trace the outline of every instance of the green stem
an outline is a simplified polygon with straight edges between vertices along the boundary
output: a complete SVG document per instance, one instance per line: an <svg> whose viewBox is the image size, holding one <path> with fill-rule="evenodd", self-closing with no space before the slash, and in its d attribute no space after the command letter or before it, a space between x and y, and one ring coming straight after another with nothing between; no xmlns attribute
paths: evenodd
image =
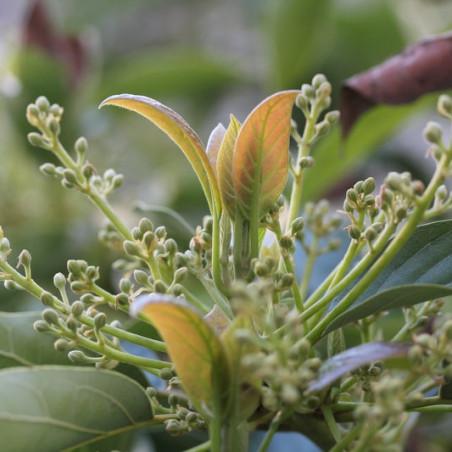
<svg viewBox="0 0 452 452"><path fill-rule="evenodd" d="M186 449L185 452L206 452L210 450L211 450L211 442L210 440L203 443L193 447L189 449Z"/></svg>
<svg viewBox="0 0 452 452"><path fill-rule="evenodd" d="M342 452L346 450L349 445L353 442L355 438L359 436L365 425L365 424L361 422L357 424L356 424L333 448L331 448L329 452Z"/></svg>
<svg viewBox="0 0 452 452"><path fill-rule="evenodd" d="M446 176L448 167L452 157L452 152L448 153L444 152L433 176L423 195L418 199L416 208L411 213L408 219L396 237L392 240L384 251L372 266L344 298L339 303L335 308L331 310L313 330L306 336L311 342L315 342L323 333L331 321L344 312L366 289L389 263L411 236L417 226L422 219L424 213L430 204L434 197L437 189L444 181ZM377 252L377 245L376 243L375 250ZM380 242L380 237L376 242Z"/></svg>
<svg viewBox="0 0 452 452"><path fill-rule="evenodd" d="M305 300L311 278L314 265L315 261L317 257L318 243L319 239L317 235L314 235L307 257L306 264L303 275L300 285L300 291L302 302Z"/></svg>
<svg viewBox="0 0 452 452"><path fill-rule="evenodd" d="M273 419L261 444L258 451L261 452L266 452L271 442L281 423L285 419L289 413L284 413L284 409L277 412Z"/></svg>
<svg viewBox="0 0 452 452"><path fill-rule="evenodd" d="M329 428L334 438L337 443L340 442L341 436L341 434L338 427L331 409L331 406L327 405L322 405L321 408L323 414Z"/></svg>
<svg viewBox="0 0 452 452"><path fill-rule="evenodd" d="M224 294L227 292L222 279L222 272L220 250L221 243L220 236L220 215L214 213L213 218L212 245L212 274L213 280L217 288Z"/></svg>

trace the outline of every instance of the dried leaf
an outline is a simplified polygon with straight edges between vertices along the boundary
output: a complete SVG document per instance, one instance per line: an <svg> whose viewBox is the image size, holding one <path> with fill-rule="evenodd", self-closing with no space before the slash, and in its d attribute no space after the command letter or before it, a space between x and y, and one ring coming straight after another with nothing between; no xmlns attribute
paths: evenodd
<svg viewBox="0 0 452 452"><path fill-rule="evenodd" d="M341 123L343 134L347 135L355 122L364 112L376 105L385 104L396 105L412 102L425 93L452 88L452 32L420 41L408 47L401 53L392 57L367 71L347 79L343 85L341 93Z"/></svg>

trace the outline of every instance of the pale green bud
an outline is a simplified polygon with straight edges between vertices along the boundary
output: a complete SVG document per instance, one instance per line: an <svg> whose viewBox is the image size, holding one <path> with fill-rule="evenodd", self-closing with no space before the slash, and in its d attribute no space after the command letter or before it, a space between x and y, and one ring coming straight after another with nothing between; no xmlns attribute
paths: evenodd
<svg viewBox="0 0 452 452"><path fill-rule="evenodd" d="M55 137L59 136L59 135L61 131L61 127L59 122L56 118L52 117L51 117L47 119L46 125L52 135Z"/></svg>
<svg viewBox="0 0 452 452"><path fill-rule="evenodd" d="M438 111L441 116L452 119L452 99L449 95L443 94L438 98L437 109Z"/></svg>
<svg viewBox="0 0 452 452"><path fill-rule="evenodd" d="M431 121L427 123L427 125L424 130L424 137L426 140L428 142L436 144L440 144L442 139L442 130L439 124L435 122Z"/></svg>
<svg viewBox="0 0 452 452"><path fill-rule="evenodd" d="M56 166L50 163L44 163L46 164L42 164L39 168L41 172L45 175L50 176L55 176L57 175Z"/></svg>
<svg viewBox="0 0 452 452"><path fill-rule="evenodd" d="M48 292L44 291L43 291L40 297L40 300L43 305L48 306L53 306L54 304L54 298L52 294Z"/></svg>
<svg viewBox="0 0 452 452"><path fill-rule="evenodd" d="M40 126L40 112L38 108L35 104L30 104L27 106L26 115L27 119L30 124L36 127Z"/></svg>
<svg viewBox="0 0 452 452"><path fill-rule="evenodd" d="M121 278L119 285L120 291L124 293L129 293L131 289L132 285L131 281L127 278Z"/></svg>
<svg viewBox="0 0 452 452"><path fill-rule="evenodd" d="M161 280L156 280L154 283L154 289L156 293L161 293L163 294L167 292L167 287L165 283Z"/></svg>
<svg viewBox="0 0 452 452"><path fill-rule="evenodd" d="M164 226L160 226L155 229L155 235L160 239L165 239L167 234L166 229Z"/></svg>
<svg viewBox="0 0 452 452"><path fill-rule="evenodd" d="M58 325L58 321L59 317L56 311L52 309L48 308L41 313L42 317L48 324L53 325Z"/></svg>
<svg viewBox="0 0 452 452"><path fill-rule="evenodd" d="M148 281L148 277L149 275L144 271L139 269L135 269L133 274L136 282L142 285L147 285Z"/></svg>
<svg viewBox="0 0 452 452"><path fill-rule="evenodd" d="M81 364L89 362L89 359L82 351L78 350L73 350L68 353L69 360L70 359L73 363L80 364Z"/></svg>
<svg viewBox="0 0 452 452"><path fill-rule="evenodd" d="M149 219L145 218L142 218L139 222L139 226L138 226L140 230L143 234L148 231L153 231L154 227L152 223Z"/></svg>
<svg viewBox="0 0 452 452"><path fill-rule="evenodd" d="M66 351L71 348L70 343L70 342L63 338L59 338L54 342L54 346L55 350L60 351Z"/></svg>
<svg viewBox="0 0 452 452"><path fill-rule="evenodd" d="M301 157L299 161L299 167L302 168L309 168L313 167L315 163L315 159L311 156L303 156L305 157Z"/></svg>
<svg viewBox="0 0 452 452"><path fill-rule="evenodd" d="M134 240L139 241L141 241L143 237L143 234L141 230L137 227L133 227L131 231L132 236Z"/></svg>
<svg viewBox="0 0 452 452"><path fill-rule="evenodd" d="M66 284L66 278L63 273L60 272L56 274L55 275L53 279L54 286L60 290L62 290L65 288Z"/></svg>
<svg viewBox="0 0 452 452"><path fill-rule="evenodd" d="M81 157L83 157L86 153L88 149L88 143L85 137L79 137L76 141L74 145L74 148L77 154Z"/></svg>
<svg viewBox="0 0 452 452"><path fill-rule="evenodd" d="M74 170L67 168L63 171L63 173L64 179L70 184L74 186L74 185L78 185L78 182L76 174Z"/></svg>
<svg viewBox="0 0 452 452"><path fill-rule="evenodd" d="M319 137L326 135L330 130L331 126L329 122L324 120L316 125L316 130L318 138Z"/></svg>
<svg viewBox="0 0 452 452"><path fill-rule="evenodd" d="M106 322L107 318L105 313L101 312L94 317L94 326L96 329L100 329L103 328L106 324Z"/></svg>
<svg viewBox="0 0 452 452"><path fill-rule="evenodd" d="M352 225L347 229L349 237L354 240L359 240L361 236L361 231L358 226Z"/></svg>
<svg viewBox="0 0 452 452"><path fill-rule="evenodd" d="M81 301L77 300L71 306L71 311L72 315L76 318L80 317L83 314L84 310L84 305Z"/></svg>
<svg viewBox="0 0 452 452"><path fill-rule="evenodd" d="M33 327L35 331L40 332L48 332L50 329L49 325L46 321L42 320L38 320L33 323Z"/></svg>
<svg viewBox="0 0 452 452"><path fill-rule="evenodd" d="M188 273L188 269L185 267L181 267L176 270L174 274L174 282L176 283L180 283L187 277Z"/></svg>
<svg viewBox="0 0 452 452"><path fill-rule="evenodd" d="M37 98L35 103L41 112L47 113L50 107L50 103L46 97L45 96L41 96Z"/></svg>
<svg viewBox="0 0 452 452"><path fill-rule="evenodd" d="M363 181L363 185L362 188L365 195L367 195L372 194L376 187L375 179L372 177L370 177Z"/></svg>
<svg viewBox="0 0 452 452"><path fill-rule="evenodd" d="M176 241L173 239L167 239L165 242L165 248L168 253L172 255L173 255L177 252L178 248Z"/></svg>
<svg viewBox="0 0 452 452"><path fill-rule="evenodd" d="M302 94L299 94L296 99L295 103L298 108L303 111L307 111L309 105L309 101L306 95Z"/></svg>
<svg viewBox="0 0 452 452"><path fill-rule="evenodd" d="M298 217L292 222L291 227L291 234L294 235L301 231L303 229L304 225L304 221L303 217Z"/></svg>
<svg viewBox="0 0 452 452"><path fill-rule="evenodd" d="M39 147L46 147L46 143L42 135L36 132L30 132L29 134L28 132L27 138L29 142L32 146Z"/></svg>
<svg viewBox="0 0 452 452"><path fill-rule="evenodd" d="M320 73L314 76L312 80L312 86L315 90L316 89L320 88L323 83L327 82L327 79L325 75Z"/></svg>
<svg viewBox="0 0 452 452"><path fill-rule="evenodd" d="M311 85L307 84L303 84L301 88L302 95L303 95L309 100L313 100L315 96L315 91L313 87ZM300 96L299 94L298 98Z"/></svg>
<svg viewBox="0 0 452 452"><path fill-rule="evenodd" d="M139 256L141 255L141 251L139 246L134 242L133 241L126 240L123 244L124 251L129 255L134 256Z"/></svg>
<svg viewBox="0 0 452 452"><path fill-rule="evenodd" d="M335 110L328 112L325 116L325 120L331 125L337 124L340 118L340 112L336 110Z"/></svg>

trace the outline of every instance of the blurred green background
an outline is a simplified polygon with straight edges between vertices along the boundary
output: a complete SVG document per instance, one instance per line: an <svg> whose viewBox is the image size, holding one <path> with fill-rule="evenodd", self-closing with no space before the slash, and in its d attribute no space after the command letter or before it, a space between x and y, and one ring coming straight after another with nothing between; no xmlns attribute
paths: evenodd
<svg viewBox="0 0 452 452"><path fill-rule="evenodd" d="M32 130L25 120L25 107L41 94L65 107L62 140L69 150L78 136L86 136L90 143L89 159L100 172L112 167L125 175L124 187L114 194L112 201L129 226L133 226L141 216L130 207L138 199L148 204L170 206L195 226L208 211L200 186L184 157L166 137L143 119L126 112L112 109L97 110L97 106L108 95L123 93L141 94L156 98L181 114L199 134L204 143L218 122L227 123L231 112L242 121L257 103L277 90L298 88L320 72L325 73L333 85L334 109L342 81L401 51L405 46L427 36L450 30L452 23L452 1L446 0L228 0L41 0L1 0L0 5L0 223L11 242L16 256L24 247L32 252L36 280L47 286L56 272L64 271L67 258L83 258L95 266L111 262L114 258L99 247L95 236L103 220L88 201L38 172L38 166L52 158L44 151L33 148L26 142L26 134ZM429 170L422 157L425 150L421 134L426 118L435 117L432 100L426 113L425 102L404 110L396 119L382 114L366 125L355 139L354 152L343 159L337 141L327 141L321 163L330 167L331 183L382 174L388 169L410 169L421 179ZM0 288L1 310L39 309L35 301ZM429 438L429 452L443 451L442 435L436 433L436 439ZM423 434L420 430L410 451L423 450ZM335 192L312 185L312 197ZM105 285L112 284L112 275L102 273ZM411 113L411 120L396 133L396 129ZM339 172L335 169L337 160L347 160Z"/></svg>

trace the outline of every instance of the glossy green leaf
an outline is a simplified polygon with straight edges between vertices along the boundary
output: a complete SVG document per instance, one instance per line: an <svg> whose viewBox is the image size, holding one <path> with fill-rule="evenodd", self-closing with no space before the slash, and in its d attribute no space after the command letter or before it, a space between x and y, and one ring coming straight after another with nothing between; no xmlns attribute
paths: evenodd
<svg viewBox="0 0 452 452"><path fill-rule="evenodd" d="M55 336L50 335L37 332L33 329L33 323L37 320L41 320L41 314L38 312L28 312L14 313L0 312L0 368L20 366L31 366L39 364L70 364L67 354L63 352L56 351L54 347Z"/></svg>
<svg viewBox="0 0 452 452"><path fill-rule="evenodd" d="M13 368L0 371L0 436L3 446L8 445L8 452L35 451L56 452L110 435L116 431L136 428L151 420L153 416L150 402L143 388L129 378L112 371L81 367L55 366L39 366L32 368Z"/></svg>
<svg viewBox="0 0 452 452"><path fill-rule="evenodd" d="M249 220L257 215L259 220L277 200L285 186L288 174L289 141L290 137L290 121L293 103L300 91L292 90L277 93L269 97L262 102L252 111L243 124L239 132L235 146L233 161L233 181L237 201L244 217Z"/></svg>
<svg viewBox="0 0 452 452"><path fill-rule="evenodd" d="M170 137L179 147L185 155L194 169L200 182L209 205L210 211L214 214L220 207L220 199L214 171L205 152L204 146L196 133L181 116L168 107L153 99L145 96L132 95L128 94L122 94L109 97L100 104L99 109L106 105L115 105L135 112L143 116L152 122Z"/></svg>
<svg viewBox="0 0 452 452"><path fill-rule="evenodd" d="M336 380L349 372L358 368L361 366L372 362L395 357L405 356L410 348L411 344L407 344L391 342L371 342L347 350L325 361L321 367L319 372L320 376L316 379L312 381L308 389L309 392L318 391L330 385Z"/></svg>
<svg viewBox="0 0 452 452"><path fill-rule="evenodd" d="M326 332L380 311L403 306L408 306L446 296L452 294L452 220L445 220L419 226L414 233L389 264L359 298L349 309L335 319L327 328ZM339 302L343 294L333 302L333 306Z"/></svg>
<svg viewBox="0 0 452 452"><path fill-rule="evenodd" d="M151 294L135 301L133 307L133 313L141 312L152 322L166 343L170 357L175 366L177 374L181 381L183 387L192 402L199 411L207 415L216 410L218 401L224 402L228 387L229 371L226 355L219 337L207 322L189 306L169 295Z"/></svg>
<svg viewBox="0 0 452 452"><path fill-rule="evenodd" d="M231 219L235 219L236 197L233 180L233 164L234 148L241 125L239 121L231 114L229 125L225 133L221 143L216 164L216 169L220 193L223 203L223 205Z"/></svg>

